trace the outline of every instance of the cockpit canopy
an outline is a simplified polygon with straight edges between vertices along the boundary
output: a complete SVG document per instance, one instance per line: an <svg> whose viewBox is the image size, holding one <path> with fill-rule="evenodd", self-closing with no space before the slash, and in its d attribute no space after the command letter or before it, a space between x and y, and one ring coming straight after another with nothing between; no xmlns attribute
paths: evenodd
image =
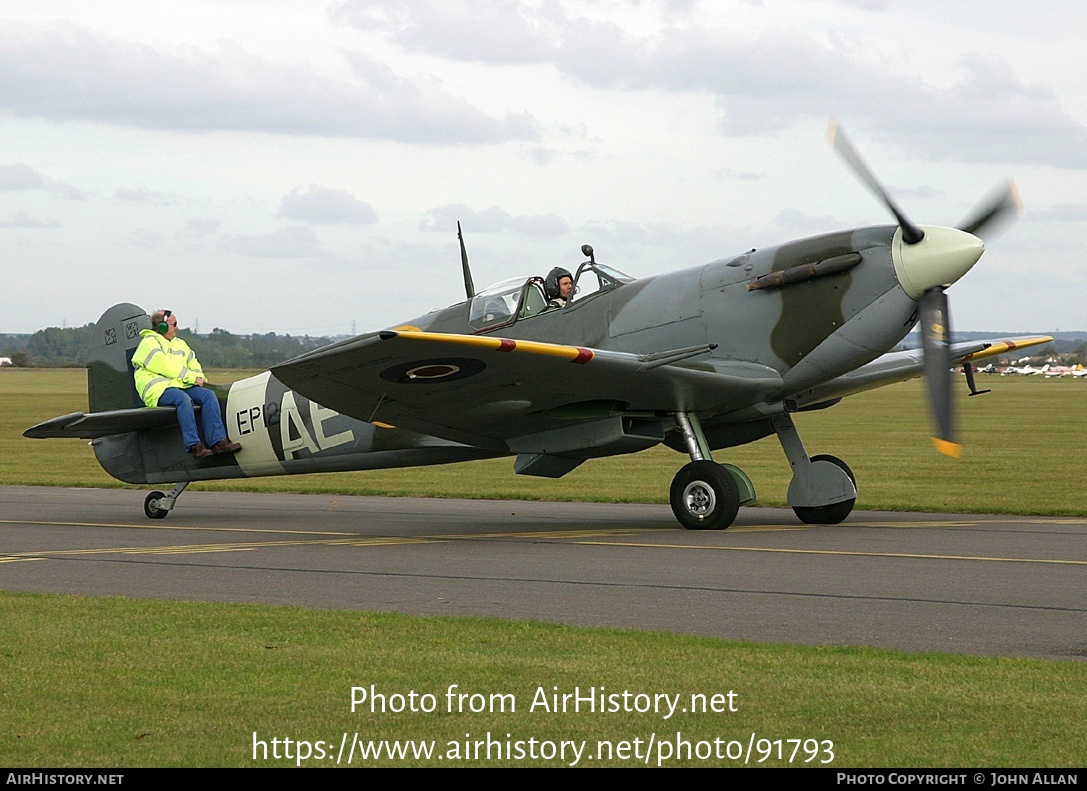
<svg viewBox="0 0 1087 791"><path fill-rule="evenodd" d="M539 277L518 277L501 281L482 290L471 299L469 311L469 325L476 331L488 331L511 324L518 320L529 318L546 312L564 309L549 304L544 292L544 280ZM598 294L611 290L635 279L607 265L586 261L578 269L574 279L574 289L565 309L581 303Z"/></svg>

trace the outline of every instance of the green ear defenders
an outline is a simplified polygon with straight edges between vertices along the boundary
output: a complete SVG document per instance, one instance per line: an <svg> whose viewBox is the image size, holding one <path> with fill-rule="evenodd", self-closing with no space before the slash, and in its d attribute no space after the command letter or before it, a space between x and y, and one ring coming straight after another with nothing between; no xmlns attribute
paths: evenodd
<svg viewBox="0 0 1087 791"><path fill-rule="evenodd" d="M163 310L163 319L157 324L155 328L158 333L164 335L168 332L170 326L167 320L172 314L172 310Z"/></svg>

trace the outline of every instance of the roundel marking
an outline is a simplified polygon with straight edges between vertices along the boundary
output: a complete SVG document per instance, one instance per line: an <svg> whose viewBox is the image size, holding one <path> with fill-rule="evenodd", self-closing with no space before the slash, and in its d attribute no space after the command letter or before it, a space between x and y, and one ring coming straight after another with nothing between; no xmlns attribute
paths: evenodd
<svg viewBox="0 0 1087 791"><path fill-rule="evenodd" d="M478 359L449 357L443 358L421 359L392 366L381 371L379 375L383 380L397 384L430 384L445 383L462 379L477 375L486 369L486 364Z"/></svg>
<svg viewBox="0 0 1087 791"><path fill-rule="evenodd" d="M459 366L451 364L432 364L418 366L405 372L408 379L436 379L448 377L457 373L461 370Z"/></svg>

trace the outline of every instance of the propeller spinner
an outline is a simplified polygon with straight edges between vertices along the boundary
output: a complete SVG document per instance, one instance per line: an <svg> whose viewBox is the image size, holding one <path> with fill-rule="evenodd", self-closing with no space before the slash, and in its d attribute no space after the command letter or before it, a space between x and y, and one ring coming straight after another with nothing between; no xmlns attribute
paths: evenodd
<svg viewBox="0 0 1087 791"><path fill-rule="evenodd" d="M941 453L955 457L961 456L961 446L955 442L951 392L950 311L945 289L964 275L979 259L985 248L980 236L982 231L993 231L1000 225L1018 215L1021 205L1014 184L1010 181L991 194L956 228L916 226L893 199L839 128L837 122L831 119L827 133L828 141L855 174L887 208L897 220L900 230L893 243L892 257L897 278L904 291L917 301L924 358L924 373L935 424L934 444Z"/></svg>

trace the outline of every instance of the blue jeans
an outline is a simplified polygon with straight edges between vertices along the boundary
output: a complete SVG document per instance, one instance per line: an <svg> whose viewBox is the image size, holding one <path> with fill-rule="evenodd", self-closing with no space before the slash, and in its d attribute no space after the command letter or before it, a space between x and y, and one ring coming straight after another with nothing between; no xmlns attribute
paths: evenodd
<svg viewBox="0 0 1087 791"><path fill-rule="evenodd" d="M197 385L183 389L175 388L167 388L157 402L159 406L175 406L178 420L181 428L185 450L189 450L201 440L196 424L193 401L201 405L201 422L206 443L208 447L225 438L226 434L217 398L211 390Z"/></svg>

